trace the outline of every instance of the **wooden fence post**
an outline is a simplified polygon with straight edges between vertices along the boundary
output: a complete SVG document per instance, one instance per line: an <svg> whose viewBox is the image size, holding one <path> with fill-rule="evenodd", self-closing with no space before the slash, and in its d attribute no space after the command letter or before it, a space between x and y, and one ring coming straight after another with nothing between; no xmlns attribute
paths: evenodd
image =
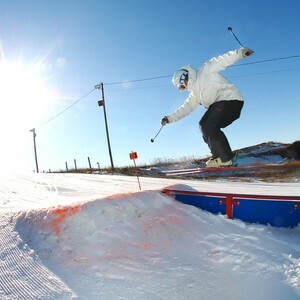
<svg viewBox="0 0 300 300"><path fill-rule="evenodd" d="M77 170L77 166L76 159L74 159L74 164L76 172Z"/></svg>
<svg viewBox="0 0 300 300"><path fill-rule="evenodd" d="M89 168L92 169L90 159L90 157L88 157Z"/></svg>

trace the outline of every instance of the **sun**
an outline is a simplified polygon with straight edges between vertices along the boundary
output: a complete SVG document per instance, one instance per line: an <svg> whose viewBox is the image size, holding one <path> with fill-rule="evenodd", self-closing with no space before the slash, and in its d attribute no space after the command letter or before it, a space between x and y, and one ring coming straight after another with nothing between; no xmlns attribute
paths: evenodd
<svg viewBox="0 0 300 300"><path fill-rule="evenodd" d="M4 60L0 61L0 103L1 107L0 112L0 127L6 126L9 124L10 129L17 128L21 128L33 126L35 122L39 122L43 114L47 110L50 101L53 96L53 94L47 86L46 81L41 75L41 73L36 66L27 65L21 61L11 62Z"/></svg>

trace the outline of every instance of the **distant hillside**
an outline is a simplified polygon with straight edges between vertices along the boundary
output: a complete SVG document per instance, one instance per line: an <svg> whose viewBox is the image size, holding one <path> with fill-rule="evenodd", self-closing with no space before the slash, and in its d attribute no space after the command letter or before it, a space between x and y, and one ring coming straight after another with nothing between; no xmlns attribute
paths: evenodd
<svg viewBox="0 0 300 300"><path fill-rule="evenodd" d="M300 141L296 141L290 144L286 144L273 142L267 142L252 146L243 148L237 151L241 154L248 155L250 155L256 157L260 157L273 155L277 155L282 157L282 159L287 158L287 159L296 160L300 160Z"/></svg>

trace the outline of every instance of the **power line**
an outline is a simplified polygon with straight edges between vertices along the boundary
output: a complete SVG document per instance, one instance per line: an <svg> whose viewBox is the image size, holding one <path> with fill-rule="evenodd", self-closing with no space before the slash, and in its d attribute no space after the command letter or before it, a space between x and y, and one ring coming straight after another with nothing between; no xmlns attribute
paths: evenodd
<svg viewBox="0 0 300 300"><path fill-rule="evenodd" d="M129 91L137 90L141 90L157 88L170 86L170 83L165 83L167 84L154 85L146 86L136 87L132 87L126 88L126 91L131 90ZM123 93L124 89L122 88L118 88L120 89L114 89L109 91L111 92L115 92L122 91ZM173 76L174 75L170 75L169 77Z"/></svg>
<svg viewBox="0 0 300 300"><path fill-rule="evenodd" d="M267 74L272 74L276 73L287 72L291 71L300 70L300 67L296 68L292 68L279 70L268 71L255 73L242 75L230 76L230 78L245 77L249 76L253 76Z"/></svg>
<svg viewBox="0 0 300 300"><path fill-rule="evenodd" d="M97 88L93 88L93 89L79 99L74 102L59 113L52 117L42 124L43 125L45 125L55 119L62 114L68 110L76 104L81 101L94 91Z"/></svg>
<svg viewBox="0 0 300 300"><path fill-rule="evenodd" d="M294 55L292 56L282 57L270 59L263 60L245 63L232 65L228 67L236 67L248 65L263 63L275 61L284 60L294 58L299 58L300 56L300 55ZM107 83L103 84L106 86L110 85L114 85L130 83L146 81L171 77L173 76L173 74L171 75L166 75L154 77L147 78L141 79L136 79L132 80L122 81Z"/></svg>
<svg viewBox="0 0 300 300"><path fill-rule="evenodd" d="M120 84L131 83L136 82L147 81L152 80L165 78L173 76L174 75L163 75L165 76L160 76L148 78L140 79L131 80L123 81L108 83L104 84L107 85L115 85Z"/></svg>
<svg viewBox="0 0 300 300"><path fill-rule="evenodd" d="M241 64L236 64L229 67L234 67L248 65L262 63L275 61L288 59L295 58L299 58L300 56L300 55L292 55L294 56L281 57L279 58L269 59L258 61L245 63Z"/></svg>

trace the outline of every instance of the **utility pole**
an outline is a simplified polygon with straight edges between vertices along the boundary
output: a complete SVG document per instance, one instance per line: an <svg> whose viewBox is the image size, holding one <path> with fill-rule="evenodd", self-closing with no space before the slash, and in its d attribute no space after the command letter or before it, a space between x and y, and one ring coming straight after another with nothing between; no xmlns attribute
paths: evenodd
<svg viewBox="0 0 300 300"><path fill-rule="evenodd" d="M97 85L96 84L95 89L101 89L102 95L102 100L100 100L98 101L98 105L99 107L103 106L104 118L105 122L106 132L108 148L110 159L111 164L111 168L114 169L113 159L112 154L110 143L109 134L107 118L106 114L105 99L104 94L104 90L103 83L101 83Z"/></svg>
<svg viewBox="0 0 300 300"><path fill-rule="evenodd" d="M39 173L38 162L37 156L36 143L36 135L35 128L34 128L29 131L34 133L33 134L34 148L35 158L36 168L36 172Z"/></svg>

